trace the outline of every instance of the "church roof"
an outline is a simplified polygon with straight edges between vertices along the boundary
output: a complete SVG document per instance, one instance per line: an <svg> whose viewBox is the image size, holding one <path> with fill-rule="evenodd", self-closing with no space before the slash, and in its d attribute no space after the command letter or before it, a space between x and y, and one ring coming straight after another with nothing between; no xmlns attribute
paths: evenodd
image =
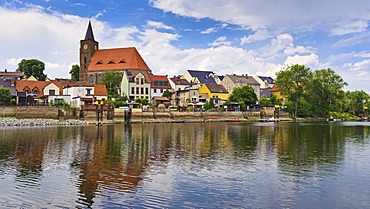
<svg viewBox="0 0 370 209"><path fill-rule="evenodd" d="M91 21L89 21L89 22L86 34L85 36L85 40L95 40L94 37L92 28Z"/></svg>
<svg viewBox="0 0 370 209"><path fill-rule="evenodd" d="M88 67L88 71L103 70L116 70L133 69L150 70L145 62L138 52L135 47L127 47L129 48L124 48L102 49L94 51L92 58Z"/></svg>

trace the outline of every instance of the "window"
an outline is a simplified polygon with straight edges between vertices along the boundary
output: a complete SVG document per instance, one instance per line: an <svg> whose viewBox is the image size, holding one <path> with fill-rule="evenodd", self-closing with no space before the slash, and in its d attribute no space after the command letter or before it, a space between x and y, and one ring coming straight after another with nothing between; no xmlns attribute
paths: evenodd
<svg viewBox="0 0 370 209"><path fill-rule="evenodd" d="M91 95L91 90L93 89L86 89L87 93L87 95Z"/></svg>
<svg viewBox="0 0 370 209"><path fill-rule="evenodd" d="M154 89L154 93L158 93L157 92L156 90L158 89Z"/></svg>
<svg viewBox="0 0 370 209"><path fill-rule="evenodd" d="M145 94L149 94L149 91L148 90L150 89L146 88L145 90Z"/></svg>
<svg viewBox="0 0 370 209"><path fill-rule="evenodd" d="M144 88L141 88L141 94L144 94Z"/></svg>
<svg viewBox="0 0 370 209"><path fill-rule="evenodd" d="M53 96L54 94L55 96L55 90L49 90L49 95Z"/></svg>
<svg viewBox="0 0 370 209"><path fill-rule="evenodd" d="M34 91L33 89L33 94L38 94L38 90L36 88Z"/></svg>
<svg viewBox="0 0 370 209"><path fill-rule="evenodd" d="M136 78L136 84L139 84L139 78Z"/></svg>
<svg viewBox="0 0 370 209"><path fill-rule="evenodd" d="M160 92L163 93L163 89L161 89Z"/></svg>
<svg viewBox="0 0 370 209"><path fill-rule="evenodd" d="M168 86L168 81L154 81L154 86Z"/></svg>
<svg viewBox="0 0 370 209"><path fill-rule="evenodd" d="M144 78L141 78L141 84L144 84Z"/></svg>
<svg viewBox="0 0 370 209"><path fill-rule="evenodd" d="M62 103L65 101L61 98L56 98L54 101L55 104Z"/></svg>
<svg viewBox="0 0 370 209"><path fill-rule="evenodd" d="M94 79L93 75L90 75L90 84L93 84L94 83Z"/></svg>
<svg viewBox="0 0 370 209"><path fill-rule="evenodd" d="M139 94L139 87L136 87L136 94Z"/></svg>
<svg viewBox="0 0 370 209"><path fill-rule="evenodd" d="M131 87L131 94L135 94L135 88L133 87Z"/></svg>

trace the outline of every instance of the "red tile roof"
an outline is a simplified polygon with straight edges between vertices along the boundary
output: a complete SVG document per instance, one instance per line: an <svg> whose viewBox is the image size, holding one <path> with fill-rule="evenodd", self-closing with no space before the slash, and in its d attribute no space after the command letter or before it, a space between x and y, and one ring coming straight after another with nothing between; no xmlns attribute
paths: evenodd
<svg viewBox="0 0 370 209"><path fill-rule="evenodd" d="M95 84L94 87L94 96L107 96L107 90L105 85L99 84Z"/></svg>
<svg viewBox="0 0 370 209"><path fill-rule="evenodd" d="M96 50L93 55L88 67L88 71L103 70L114 70L135 69L150 70L145 62L138 52L133 46L128 48L124 48L106 49Z"/></svg>
<svg viewBox="0 0 370 209"><path fill-rule="evenodd" d="M167 76L159 75L153 75L149 74L148 77L151 83L151 88L164 89L171 89L171 86L168 80ZM158 81L167 82L167 85L166 86L162 86L154 85L154 81Z"/></svg>
<svg viewBox="0 0 370 209"><path fill-rule="evenodd" d="M59 87L60 89L60 84L57 83L59 82L53 81L54 82L48 81L42 81L24 80L20 80L16 81L16 91L19 92L24 92L25 90L29 90L29 93L33 93L33 90L36 89L38 90L38 96L37 98L44 96L43 89L50 84L53 83Z"/></svg>

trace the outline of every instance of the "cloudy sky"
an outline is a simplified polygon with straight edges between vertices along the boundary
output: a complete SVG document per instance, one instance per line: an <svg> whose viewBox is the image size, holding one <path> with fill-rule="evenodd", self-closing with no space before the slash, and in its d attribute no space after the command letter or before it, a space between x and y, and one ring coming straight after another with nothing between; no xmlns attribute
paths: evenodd
<svg viewBox="0 0 370 209"><path fill-rule="evenodd" d="M370 1L366 0L322 0L307 1L303 0L133 0L28 0L0 0L0 70L14 71L22 58L30 59L35 58L43 61L46 65L45 73L51 78L70 77L69 72L72 65L79 63L79 41L84 38L90 14L95 37L102 48L136 47L154 74L169 75L181 75L188 69L210 70L218 74L231 74L267 75L274 77L276 72L291 64L303 64L313 69L331 68L348 82L347 90L364 90L370 93Z"/></svg>

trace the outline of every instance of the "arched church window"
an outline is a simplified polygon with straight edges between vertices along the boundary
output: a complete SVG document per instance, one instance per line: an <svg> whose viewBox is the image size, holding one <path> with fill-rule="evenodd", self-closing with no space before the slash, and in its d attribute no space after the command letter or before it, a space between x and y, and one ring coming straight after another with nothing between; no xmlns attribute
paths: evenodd
<svg viewBox="0 0 370 209"><path fill-rule="evenodd" d="M89 83L92 84L94 83L94 76L92 75L90 75L90 79Z"/></svg>

